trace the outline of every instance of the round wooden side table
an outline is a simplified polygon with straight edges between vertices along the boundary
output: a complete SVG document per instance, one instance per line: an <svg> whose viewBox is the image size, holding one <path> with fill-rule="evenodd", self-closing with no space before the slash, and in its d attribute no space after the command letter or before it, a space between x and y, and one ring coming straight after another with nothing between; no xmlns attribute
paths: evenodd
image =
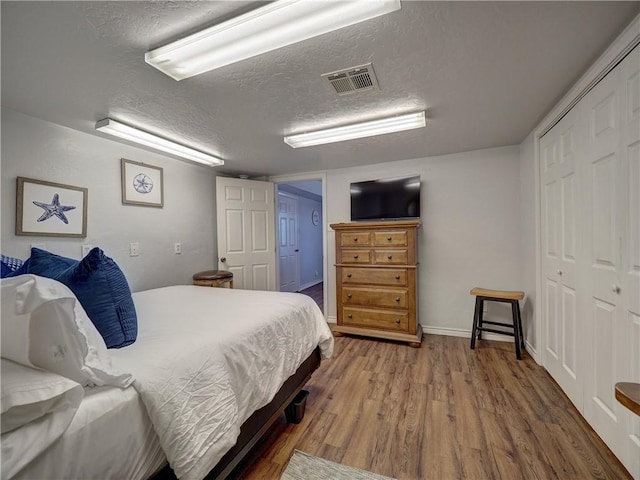
<svg viewBox="0 0 640 480"><path fill-rule="evenodd" d="M220 270L210 270L199 272L193 275L193 285L213 287L218 287L227 283L229 284L229 288L233 288L233 273L228 271Z"/></svg>

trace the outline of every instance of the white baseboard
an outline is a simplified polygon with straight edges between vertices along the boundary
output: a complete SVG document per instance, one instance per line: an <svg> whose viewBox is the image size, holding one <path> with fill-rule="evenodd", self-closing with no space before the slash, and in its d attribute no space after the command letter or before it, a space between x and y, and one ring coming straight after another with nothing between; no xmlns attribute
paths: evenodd
<svg viewBox="0 0 640 480"><path fill-rule="evenodd" d="M442 327L432 327L421 325L418 326L422 328L424 335L428 334L450 336L471 338L471 331L472 330ZM487 332L483 332L483 339L490 340L508 342L513 343L514 337ZM525 342L526 346L526 350L536 363L541 364L541 363L538 359L537 352L529 342ZM337 324L337 317L333 316L328 316L326 321L330 324Z"/></svg>
<svg viewBox="0 0 640 480"><path fill-rule="evenodd" d="M423 332L425 334L429 334L451 336L471 338L471 330L451 328L422 326ZM483 332L483 339L507 342L513 343L514 337L487 332ZM525 348L527 352L534 360L537 364L542 365L538 358L537 351L530 343L525 341Z"/></svg>
<svg viewBox="0 0 640 480"><path fill-rule="evenodd" d="M436 327L422 326L424 334L430 334L451 336L471 338L471 330L443 327ZM513 337L506 335L483 332L483 339L509 342L513 342Z"/></svg>

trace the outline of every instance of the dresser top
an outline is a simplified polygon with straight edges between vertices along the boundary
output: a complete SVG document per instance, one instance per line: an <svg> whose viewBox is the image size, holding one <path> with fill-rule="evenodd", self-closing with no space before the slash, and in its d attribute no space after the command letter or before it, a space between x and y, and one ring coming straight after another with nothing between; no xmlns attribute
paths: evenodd
<svg viewBox="0 0 640 480"><path fill-rule="evenodd" d="M418 228L421 224L420 219L407 219L405 220L375 221L376 222L363 221L339 223L330 224L330 227L335 230L343 230L347 229L352 230L357 229L361 230L368 229L378 229L401 228Z"/></svg>

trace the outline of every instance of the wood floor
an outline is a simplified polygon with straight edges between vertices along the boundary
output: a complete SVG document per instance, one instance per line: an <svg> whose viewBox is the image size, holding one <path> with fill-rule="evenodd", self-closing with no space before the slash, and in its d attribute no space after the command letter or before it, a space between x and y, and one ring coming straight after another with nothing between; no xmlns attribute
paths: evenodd
<svg viewBox="0 0 640 480"><path fill-rule="evenodd" d="M321 311L323 311L323 282L314 285L306 289L300 291L299 293L301 293L311 297L318 305Z"/></svg>
<svg viewBox="0 0 640 480"><path fill-rule="evenodd" d="M304 419L297 425L289 425L282 419L277 422L244 466L233 474L234 479L278 479L295 449L333 461L399 479L623 479L631 477L578 413L548 374L524 352L522 361L516 361L512 343L481 341L472 352L466 338L426 335L421 349L411 348L404 344L352 337L337 337L334 356L321 365L308 384L309 395Z"/></svg>

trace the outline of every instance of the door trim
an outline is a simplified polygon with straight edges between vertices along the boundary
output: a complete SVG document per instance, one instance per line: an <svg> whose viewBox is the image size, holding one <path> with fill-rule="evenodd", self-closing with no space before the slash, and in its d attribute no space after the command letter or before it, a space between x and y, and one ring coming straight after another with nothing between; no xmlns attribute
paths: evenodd
<svg viewBox="0 0 640 480"><path fill-rule="evenodd" d="M323 314L326 321L328 318L327 279L329 269L327 247L327 230L328 226L327 217L327 177L326 172L309 172L307 173L271 176L267 179L275 184L284 183L289 183L301 181L316 180L320 180L322 185L322 223L323 263L323 270L322 274L323 288Z"/></svg>

